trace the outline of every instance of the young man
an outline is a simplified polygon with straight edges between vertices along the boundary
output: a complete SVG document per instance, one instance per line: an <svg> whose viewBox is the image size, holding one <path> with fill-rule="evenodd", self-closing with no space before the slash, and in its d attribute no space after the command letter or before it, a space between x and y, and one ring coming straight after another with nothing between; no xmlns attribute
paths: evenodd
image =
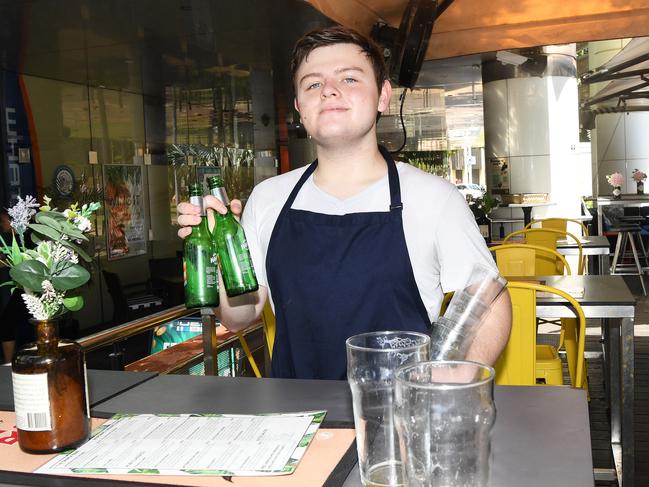
<svg viewBox="0 0 649 487"><path fill-rule="evenodd" d="M304 126L317 148L318 160L312 164L262 182L252 192L243 215L243 222L260 285L259 292L229 299L221 292L220 316L225 326L236 331L246 327L260 314L267 298L271 298L277 323L272 363L274 377L344 379L346 370L345 341L351 335L369 331L395 329L426 331L437 317L444 293L462 288L475 263L495 266L464 199L451 183L393 160L387 151L377 146L376 131L377 114L387 109L392 90L379 48L354 31L338 27L311 32L298 41L294 50L292 64L296 108ZM466 358L493 365L507 342L511 321L511 306L507 292L495 302ZM182 202L178 221L182 227L199 223L196 207ZM224 214L225 209L215 198L206 197L206 205ZM191 232L189 227L178 230L182 239ZM231 206L236 213L241 211L241 204L234 200Z"/></svg>

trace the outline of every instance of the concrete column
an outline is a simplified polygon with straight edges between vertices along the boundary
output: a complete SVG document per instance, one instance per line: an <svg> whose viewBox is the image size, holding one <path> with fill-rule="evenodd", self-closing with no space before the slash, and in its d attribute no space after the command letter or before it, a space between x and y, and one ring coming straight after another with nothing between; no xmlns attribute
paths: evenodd
<svg viewBox="0 0 649 487"><path fill-rule="evenodd" d="M535 218L554 216L572 217L580 214L580 197L584 195L581 186L574 184L576 179L584 177L577 151L579 139L577 77L575 44L562 46L549 46L526 55L530 60L520 65L504 64L497 60L486 62L482 68L483 78L485 142L485 153L488 190L494 193L548 193L552 206L536 208L532 213Z"/></svg>

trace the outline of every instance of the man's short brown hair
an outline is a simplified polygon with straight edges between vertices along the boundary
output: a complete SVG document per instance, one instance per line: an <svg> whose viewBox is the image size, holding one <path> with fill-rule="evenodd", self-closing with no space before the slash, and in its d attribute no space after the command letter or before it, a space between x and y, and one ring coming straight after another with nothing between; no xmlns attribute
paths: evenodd
<svg viewBox="0 0 649 487"><path fill-rule="evenodd" d="M337 26L312 31L306 34L297 41L293 50L291 61L291 73L293 81L295 84L297 71L301 65L312 51L320 47L342 44L350 44L357 45L367 56L373 68L378 89L381 90L383 83L387 78L387 71L383 55L378 45L368 38L354 30L346 27Z"/></svg>

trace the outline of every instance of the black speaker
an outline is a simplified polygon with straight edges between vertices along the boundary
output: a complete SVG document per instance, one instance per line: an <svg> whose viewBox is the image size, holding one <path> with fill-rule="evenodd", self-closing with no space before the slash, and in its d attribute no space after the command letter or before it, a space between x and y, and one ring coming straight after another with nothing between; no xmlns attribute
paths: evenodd
<svg viewBox="0 0 649 487"><path fill-rule="evenodd" d="M382 23L376 23L371 32L371 37L381 45L387 49L387 61L392 81L403 87L414 88L428 45L434 22L437 15L437 0L409 0L401 20L399 29L394 28Z"/></svg>

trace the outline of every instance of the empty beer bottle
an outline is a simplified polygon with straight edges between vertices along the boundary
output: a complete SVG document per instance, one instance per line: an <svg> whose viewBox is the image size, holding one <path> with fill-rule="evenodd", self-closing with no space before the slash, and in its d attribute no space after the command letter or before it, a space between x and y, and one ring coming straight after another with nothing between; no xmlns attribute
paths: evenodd
<svg viewBox="0 0 649 487"><path fill-rule="evenodd" d="M209 230L205 210L203 205L202 184L192 184L189 188L191 203L201 208L201 223L192 228L192 233L185 239L183 260L184 278L185 303L188 308L203 307L214 307L219 305L219 298L216 249Z"/></svg>
<svg viewBox="0 0 649 487"><path fill-rule="evenodd" d="M234 216L230 208L230 202L223 185L223 181L218 175L208 179L211 194L220 200L227 207L228 211L225 215L219 213L215 214L216 223L213 232L213 238L216 243L223 280L227 295L231 297L258 290L258 284L245 235L243 228Z"/></svg>

